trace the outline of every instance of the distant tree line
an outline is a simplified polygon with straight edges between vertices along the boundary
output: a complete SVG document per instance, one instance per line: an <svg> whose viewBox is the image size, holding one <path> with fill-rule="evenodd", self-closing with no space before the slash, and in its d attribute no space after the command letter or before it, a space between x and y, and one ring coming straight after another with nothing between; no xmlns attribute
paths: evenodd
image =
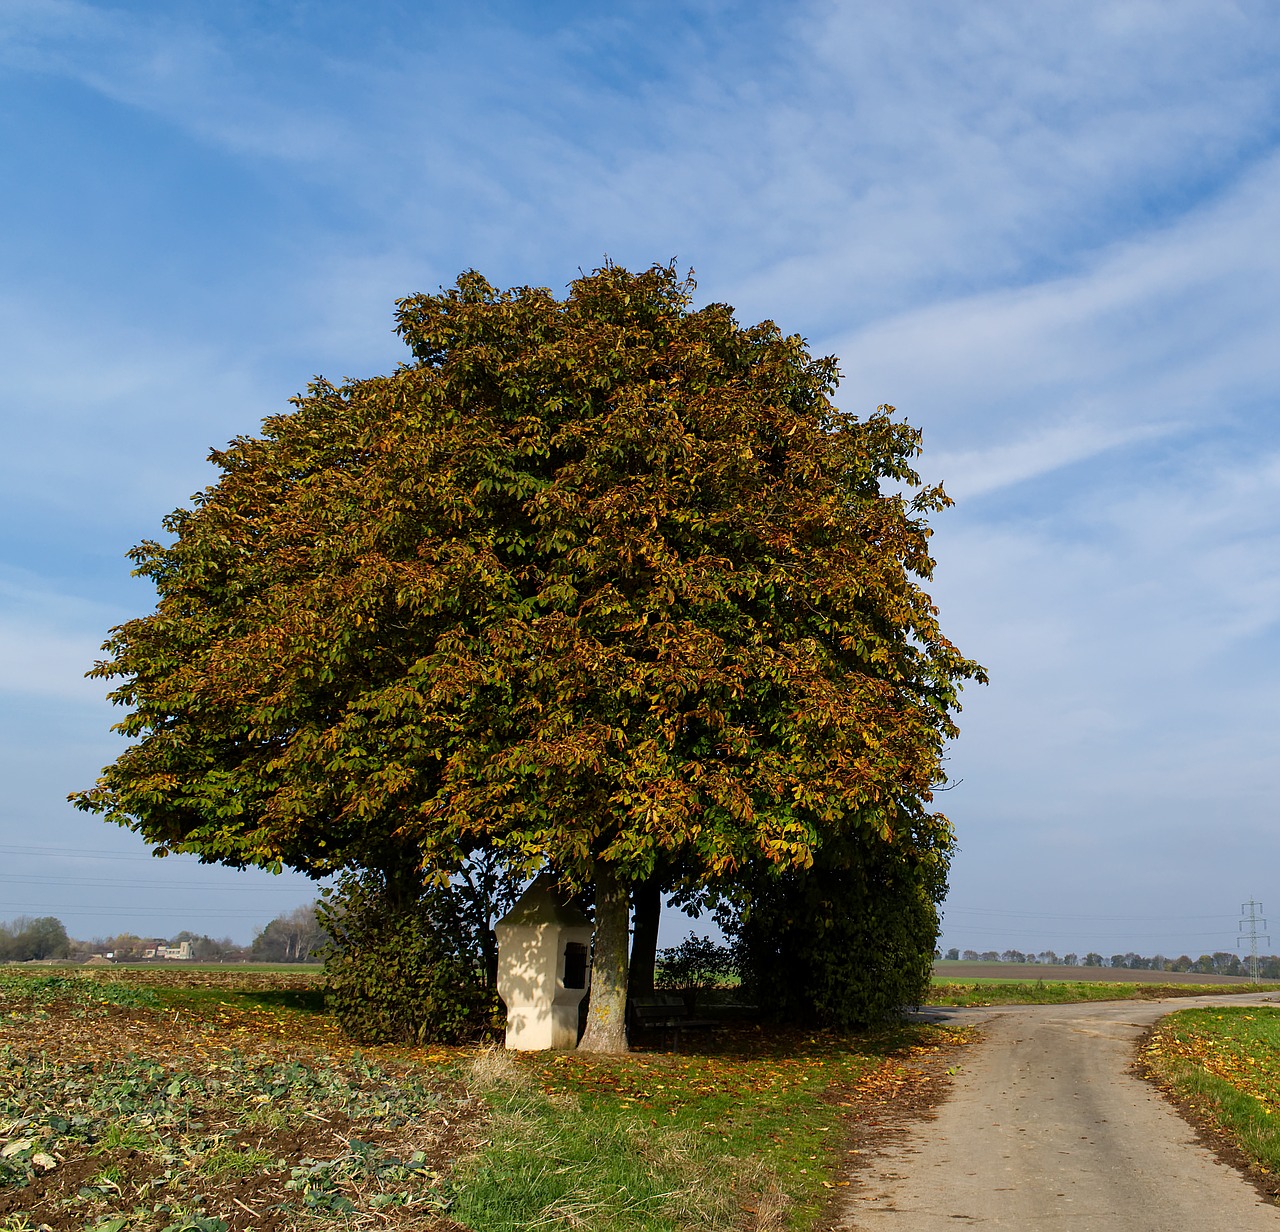
<svg viewBox="0 0 1280 1232"><path fill-rule="evenodd" d="M128 932L96 937L91 940L72 940L70 958L83 961L96 956L107 957L120 962L137 962L156 957L156 951L161 948L180 948L184 942L189 945L191 961L208 962L245 962L249 956L247 947L239 945L227 937L218 939L184 930L171 937L144 937Z"/></svg>
<svg viewBox="0 0 1280 1232"><path fill-rule="evenodd" d="M1070 952L1060 955L1051 950L1027 953L1014 949L981 952L953 947L938 956L951 961L1022 963L1048 965L1080 966L1118 969L1247 976L1251 974L1249 960L1232 953L1220 951L1193 958L1184 954L1174 959L1161 954L1145 957L1134 952L1104 956L1093 951L1082 955ZM1258 976L1270 980L1280 980L1280 955L1260 956L1258 960Z"/></svg>
<svg viewBox="0 0 1280 1232"><path fill-rule="evenodd" d="M127 932L85 940L70 938L61 920L54 916L38 917L21 916L0 926L0 962L21 962L51 960L87 961L97 956L120 962L141 962L158 957L158 951L180 949L185 942L192 962L270 962L293 963L321 962L320 950L326 938L317 915L317 905L314 901L276 917L258 931L250 946L241 945L226 937L219 939L185 930L169 938L143 937Z"/></svg>

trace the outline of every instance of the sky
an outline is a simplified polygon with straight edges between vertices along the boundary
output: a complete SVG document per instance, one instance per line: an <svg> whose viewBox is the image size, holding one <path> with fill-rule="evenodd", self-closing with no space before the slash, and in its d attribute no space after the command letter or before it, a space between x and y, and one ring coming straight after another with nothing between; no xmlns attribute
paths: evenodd
<svg viewBox="0 0 1280 1232"><path fill-rule="evenodd" d="M1280 708L1280 11L1262 0L829 3L432 2L0 0L0 502L0 917L57 914L73 935L208 933L245 942L272 917L314 897L312 882L152 857L139 837L67 805L120 750L103 684L83 679L110 627L152 608L124 553L215 477L206 454L276 413L312 379L383 374L409 356L391 331L395 299L445 286L470 267L500 286L565 284L608 259L634 269L671 260L695 272L701 302L730 302L744 325L768 318L842 361L839 406L863 414L886 402L925 433L921 475L944 482L956 505L935 518L933 593L949 636L990 671L990 685L967 689L942 805L958 833L942 947L1188 955L1237 949L1241 905L1253 899L1280 921L1277 724ZM678 941L689 922L668 919L663 937Z"/></svg>

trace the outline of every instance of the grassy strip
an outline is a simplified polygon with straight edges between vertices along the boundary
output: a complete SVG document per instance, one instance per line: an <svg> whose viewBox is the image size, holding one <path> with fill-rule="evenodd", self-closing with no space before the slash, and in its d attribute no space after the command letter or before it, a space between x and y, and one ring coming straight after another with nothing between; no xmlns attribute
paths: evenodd
<svg viewBox="0 0 1280 1232"><path fill-rule="evenodd" d="M845 1186L847 1117L866 1100L909 1089L923 1080L909 1061L956 1044L958 1033L912 1026L856 1039L753 1031L729 1033L716 1050L697 1054L633 1053L625 1057L489 1053L479 1058L472 1081L493 1107L492 1140L460 1175L451 1216L479 1232L513 1232L517 1229L575 1227L612 1232L809 1228L828 1205L832 1190Z"/></svg>
<svg viewBox="0 0 1280 1232"><path fill-rule="evenodd" d="M1280 988L1276 984L1229 986L1195 984L1107 982L1049 981L1040 980L1004 981L976 979L959 982L939 982L935 980L927 996L926 1004L944 1006L984 1006L1010 1004L1054 1004L1106 1000L1145 1000L1175 997L1210 996L1218 997L1236 992L1272 991Z"/></svg>
<svg viewBox="0 0 1280 1232"><path fill-rule="evenodd" d="M45 975L37 976L0 973L0 999L12 999L31 1002L35 1005L46 1005L57 1001L84 1007L107 1005L154 1008L161 1004L159 996L151 989L121 984L108 984L74 975Z"/></svg>
<svg viewBox="0 0 1280 1232"><path fill-rule="evenodd" d="M621 1111L616 1102L584 1102L573 1097L549 1097L510 1055L495 1051L475 1067L476 1086L488 1097L494 1112L488 1148L457 1176L451 1216L478 1232L564 1227L608 1229L623 1232L639 1229L732 1228L739 1216L736 1194L744 1181L732 1159L707 1153L694 1135L665 1126L653 1129Z"/></svg>
<svg viewBox="0 0 1280 1232"><path fill-rule="evenodd" d="M1266 1173L1280 1173L1280 1008L1251 1005L1182 1010L1161 1020L1144 1044L1142 1058L1150 1074L1199 1114L1226 1131L1250 1159Z"/></svg>

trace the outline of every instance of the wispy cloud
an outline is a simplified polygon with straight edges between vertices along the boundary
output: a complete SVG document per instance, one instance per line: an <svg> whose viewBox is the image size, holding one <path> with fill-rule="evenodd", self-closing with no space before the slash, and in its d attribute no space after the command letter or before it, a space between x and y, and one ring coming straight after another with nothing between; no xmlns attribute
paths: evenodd
<svg viewBox="0 0 1280 1232"><path fill-rule="evenodd" d="M1280 326L1280 300L1275 296L1280 259L1269 239L1280 194L1280 160L1270 159L1210 205L1141 240L1119 242L1086 271L1026 287L987 292L907 313L833 341L847 372L842 398L893 401L914 422L922 423L936 453L925 468L941 467L957 495L991 492L1126 444L1179 434L1192 452L1203 430L1254 431L1274 440L1274 420L1262 410L1280 388L1280 355L1273 343Z"/></svg>
<svg viewBox="0 0 1280 1232"><path fill-rule="evenodd" d="M151 9L142 12L121 8L111 9L74 0L19 0L0 11L0 64L28 72L69 77L111 101L159 116L235 153L302 164L331 159L355 139L348 124L311 91L304 106L285 89L277 99L269 76L252 72L266 67L274 50L270 36L261 40L246 63L228 39L196 13ZM323 56L314 68L325 69Z"/></svg>
<svg viewBox="0 0 1280 1232"><path fill-rule="evenodd" d="M99 707L105 691L101 682L85 681L85 673L101 655L100 648L108 628L126 618L120 610L74 593L51 588L43 579L14 568L0 569L0 693L16 701L19 697L58 699ZM16 718L21 712L16 708L9 713Z"/></svg>
<svg viewBox="0 0 1280 1232"><path fill-rule="evenodd" d="M0 20L10 66L72 77L116 102L148 112L234 154L275 160L366 213L363 241L384 249L397 234L453 271L457 253L472 252L523 276L610 253L634 262L679 255L698 264L719 290L729 284L748 315L780 315L816 332L944 295L1026 281L1029 272L1069 270L1099 247L1173 217L1253 158L1270 131L1279 85L1269 66L1278 42L1273 22L1254 22L1255 6L1092 4L1021 9L985 2L940 12L933 4L872 11L816 3L723 25L683 6L621 6L607 17L568 13L532 29L498 7L472 19L435 12L413 19L375 6L358 22L279 23L249 38L236 17L193 11L108 10L64 0L27 1Z"/></svg>
<svg viewBox="0 0 1280 1232"><path fill-rule="evenodd" d="M942 520L936 546L943 562L936 591L949 630L991 671L991 687L968 696L952 771L965 782L942 803L962 834L951 899L960 908L998 902L1033 914L1045 911L1044 898L1080 915L1113 913L1123 897L1134 914L1186 911L1185 903L1224 894L1229 910L1235 885L1261 892L1238 864L1240 853L1271 851L1275 750L1276 647L1280 615L1280 456L1272 451L1251 459L1215 457L1127 487L1071 485L1051 505L1027 508L1023 517L992 522L962 505L954 525ZM1078 943L1063 926L1038 935L1058 948ZM970 945L958 923L951 943ZM1027 879L1010 886L1012 868ZM1229 936L1209 949L1231 947Z"/></svg>
<svg viewBox="0 0 1280 1232"><path fill-rule="evenodd" d="M8 446L0 460L0 500L10 525L86 520L119 533L121 525L146 525L154 534L160 516L209 482L213 474L203 461L210 446L220 446L237 431L253 430L263 415L281 408L284 400L268 405L250 361L227 346L204 345L176 335L161 318L143 324L107 320L105 308L89 322L67 316L33 287L25 298L0 296L0 363L6 375L2 398L7 417Z"/></svg>

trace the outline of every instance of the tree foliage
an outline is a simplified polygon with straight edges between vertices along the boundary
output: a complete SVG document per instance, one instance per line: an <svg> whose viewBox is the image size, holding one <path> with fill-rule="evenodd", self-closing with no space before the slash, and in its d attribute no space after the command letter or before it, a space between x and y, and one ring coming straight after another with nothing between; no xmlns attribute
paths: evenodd
<svg viewBox="0 0 1280 1232"><path fill-rule="evenodd" d="M182 930L173 937L170 944L179 945L185 941L190 944L192 958L198 962L243 961L251 955L251 951L245 947L234 942L230 937L214 938L206 934L198 934L189 930Z"/></svg>
<svg viewBox="0 0 1280 1232"><path fill-rule="evenodd" d="M261 929L252 941L251 954L254 960L266 962L299 963L318 961L320 951L326 940L326 934L318 915L316 902L301 905L292 911L276 917Z"/></svg>
<svg viewBox="0 0 1280 1232"><path fill-rule="evenodd" d="M949 827L932 817L921 817L912 832L892 843L879 839L834 841L825 846L808 869L760 869L739 881L729 910L720 910L723 927L733 941L737 966L748 996L771 1018L847 1030L874 1024L908 1005L922 1003L930 980L939 922L936 904L943 898L951 842Z"/></svg>
<svg viewBox="0 0 1280 1232"><path fill-rule="evenodd" d="M489 849L516 868L553 867L573 886L595 882L611 937L625 887L661 868L707 883L759 866L804 869L831 838L892 845L911 833L937 782L962 680L982 674L944 637L921 581L931 574L926 517L948 501L912 471L920 436L885 407L861 419L830 403L838 369L769 322L743 329L724 304L692 309L693 284L662 265L637 274L609 265L572 283L564 301L537 287L498 291L473 271L444 292L400 301L397 324L415 359L390 375L333 385L318 379L292 409L212 455L219 480L164 522L170 541L141 543L132 559L159 594L155 612L115 628L95 675L113 679L130 745L76 803L137 830L154 845L236 865L291 866L319 876L341 869L455 871L472 851Z"/></svg>
<svg viewBox="0 0 1280 1232"><path fill-rule="evenodd" d="M680 992L691 1014L696 1009L698 997L709 990L720 986L737 974L737 962L732 948L709 938L691 933L676 946L659 950L656 984L660 989Z"/></svg>
<svg viewBox="0 0 1280 1232"><path fill-rule="evenodd" d="M329 939L324 949L327 1000L346 1033L358 1042L453 1043L491 1022L497 998L476 960L475 947L453 896L442 886L425 886L408 896L376 874L348 872L322 902L317 914Z"/></svg>
<svg viewBox="0 0 1280 1232"><path fill-rule="evenodd" d="M57 917L37 917L21 916L8 923L0 924L0 961L29 961L67 957L70 953L70 940L62 922Z"/></svg>

